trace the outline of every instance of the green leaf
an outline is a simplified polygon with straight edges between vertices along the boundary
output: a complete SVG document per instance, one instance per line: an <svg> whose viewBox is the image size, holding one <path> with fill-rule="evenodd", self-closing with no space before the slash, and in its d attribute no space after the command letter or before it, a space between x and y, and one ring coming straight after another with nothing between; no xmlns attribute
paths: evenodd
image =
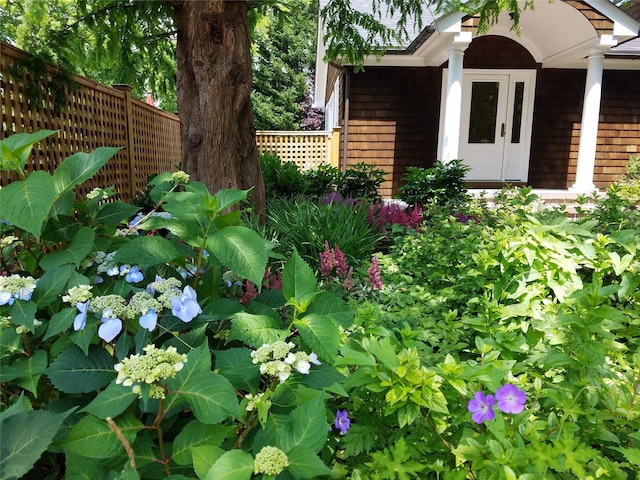
<svg viewBox="0 0 640 480"><path fill-rule="evenodd" d="M232 319L232 326L229 340L240 340L250 346L257 348L266 343L272 343L278 340L283 340L288 336L288 332L281 329L280 323L271 317L264 315L255 315L244 312L239 312L234 315Z"/></svg>
<svg viewBox="0 0 640 480"><path fill-rule="evenodd" d="M126 387L120 384L113 382L107 386L107 388L101 392L86 406L80 411L89 413L100 419L105 419L109 417L115 418L124 412L133 402L137 396L130 387Z"/></svg>
<svg viewBox="0 0 640 480"><path fill-rule="evenodd" d="M33 293L32 300L36 305L38 309L42 309L50 305L56 301L64 290L74 270L73 265L62 265L46 272L39 278L35 289Z"/></svg>
<svg viewBox="0 0 640 480"><path fill-rule="evenodd" d="M72 411L57 414L42 410L17 413L5 419L0 423L0 431L2 431L2 440L0 448L0 479L9 479L22 478L33 466L50 444L60 428L63 422Z"/></svg>
<svg viewBox="0 0 640 480"><path fill-rule="evenodd" d="M214 426L193 420L184 427L176 437L173 443L173 458L175 462L181 465L188 465L193 462L192 455L192 449L204 446L220 447L225 439L229 438L235 435L236 427L232 425L230 426Z"/></svg>
<svg viewBox="0 0 640 480"><path fill-rule="evenodd" d="M26 326L29 330L33 332L35 328L34 322L37 309L35 303L31 301L27 302L26 301L16 300L10 308L10 315L13 324Z"/></svg>
<svg viewBox="0 0 640 480"><path fill-rule="evenodd" d="M285 452L290 450L295 447L300 446L314 452L319 452L325 444L328 434L328 424L326 419L325 406L321 395L317 395L315 398L296 408L290 415L291 421L291 431L289 435L285 435L281 440L282 447Z"/></svg>
<svg viewBox="0 0 640 480"><path fill-rule="evenodd" d="M105 349L95 345L89 345L88 355L84 354L80 348L71 347L60 353L45 372L56 388L66 393L89 393L108 384L116 377L113 359Z"/></svg>
<svg viewBox="0 0 640 480"><path fill-rule="evenodd" d="M317 280L311 268L304 261L297 252L294 252L291 258L287 262L283 270L283 294L287 300L295 299L296 305L300 303L303 297L312 295L316 293L317 285Z"/></svg>
<svg viewBox="0 0 640 480"><path fill-rule="evenodd" d="M355 313L355 310L347 305L340 297L333 293L329 292L320 292L313 300L305 312L308 314L315 313L331 319L345 328L351 327Z"/></svg>
<svg viewBox="0 0 640 480"><path fill-rule="evenodd" d="M119 248L114 260L120 263L124 263L138 266L142 268L166 263L170 262L180 255L172 243L168 240L159 236L141 236L136 238Z"/></svg>
<svg viewBox="0 0 640 480"><path fill-rule="evenodd" d="M178 372L175 377L168 380L168 387L170 391L178 394L168 396L165 407L167 411L174 406L186 401L193 411L196 418L203 423L215 424L231 416L238 418L242 417L234 387L223 376L211 372L211 359L209 349L206 343L190 352L183 369Z"/></svg>
<svg viewBox="0 0 640 480"><path fill-rule="evenodd" d="M53 178L46 171L35 171L28 176L26 180L16 181L0 189L0 218L5 220L30 233L39 240L43 224L51 209L56 195Z"/></svg>
<svg viewBox="0 0 640 480"><path fill-rule="evenodd" d="M258 365L253 364L250 353L252 352L246 348L231 348L226 350L214 351L216 371L229 380L233 386L237 389L250 392L254 391L258 388L261 376Z"/></svg>
<svg viewBox="0 0 640 480"><path fill-rule="evenodd" d="M211 446L198 446L191 449L191 456L193 460L193 467L196 474L199 479L204 478L213 465L225 452L222 448Z"/></svg>
<svg viewBox="0 0 640 480"><path fill-rule="evenodd" d="M124 452L124 447L116 434L106 421L97 418L91 415L87 415L74 426L62 443L63 448L68 452L85 457L99 459L108 459L116 456ZM142 430L145 426L132 415L134 414L129 413L113 420L124 437L132 444L138 431Z"/></svg>
<svg viewBox="0 0 640 480"><path fill-rule="evenodd" d="M230 417L241 418L242 416L235 390L229 381L221 375L211 372L207 372L184 378L177 377L169 380L168 385L170 391L177 393L176 402L186 401L192 409L195 416L199 421L209 424L215 424Z"/></svg>
<svg viewBox="0 0 640 480"><path fill-rule="evenodd" d="M304 446L297 446L287 452L287 456L289 463L287 470L295 479L302 479L315 478L330 475L332 474L332 470L324 464L317 454Z"/></svg>
<svg viewBox="0 0 640 480"><path fill-rule="evenodd" d="M4 358L14 353L19 352L23 352L23 349L21 337L14 328L0 328L0 358ZM14 304L18 302L14 302Z"/></svg>
<svg viewBox="0 0 640 480"><path fill-rule="evenodd" d="M14 383L37 396L37 388L40 377L47 367L47 353L43 350L36 350L32 357L25 357L17 359L11 366L13 368L18 372L18 376L13 381Z"/></svg>
<svg viewBox="0 0 640 480"><path fill-rule="evenodd" d="M213 197L217 202L217 208L219 212L221 212L245 200L246 200L249 190L225 189L217 191Z"/></svg>
<svg viewBox="0 0 640 480"><path fill-rule="evenodd" d="M224 453L213 465L202 480L250 480L252 476L254 468L254 459L250 454L241 450L232 450Z"/></svg>
<svg viewBox="0 0 640 480"><path fill-rule="evenodd" d="M48 271L58 266L66 264L72 264L77 267L80 263L93 249L95 240L95 230L88 227L83 227L76 232L65 250L52 252L44 256L39 263L43 270Z"/></svg>
<svg viewBox="0 0 640 480"><path fill-rule="evenodd" d="M53 176L55 184L55 194L60 195L71 190L77 185L81 184L92 177L100 168L106 164L108 160L116 154L120 148L108 147L99 147L90 153L78 152L65 159L56 169Z"/></svg>
<svg viewBox="0 0 640 480"><path fill-rule="evenodd" d="M338 351L341 345L340 335L340 331L338 327L329 317L313 314L309 314L298 320L294 323L298 329L302 339L318 356L323 361L329 364L333 364L336 359Z"/></svg>
<svg viewBox="0 0 640 480"><path fill-rule="evenodd" d="M232 226L217 231L207 238L207 250L218 259L220 263L238 275L251 281L255 284L259 291L262 286L262 282L268 258L265 240L253 230L243 226Z"/></svg>
<svg viewBox="0 0 640 480"><path fill-rule="evenodd" d="M115 201L117 202L104 204L100 209L97 215L93 220L93 223L101 223L107 225L116 225L130 218L138 212L140 208L130 204L119 201Z"/></svg>
<svg viewBox="0 0 640 480"><path fill-rule="evenodd" d="M64 480L107 480L107 473L99 464L99 460L91 459L77 455L66 453L65 456L65 473Z"/></svg>
<svg viewBox="0 0 640 480"><path fill-rule="evenodd" d="M19 133L11 135L0 142L3 150L1 156L5 156L7 152L11 152L11 154L18 163L19 168L23 169L34 145L45 138L54 134L58 131L48 130L43 130L31 133ZM5 169L7 168L4 163L0 164L0 168ZM15 171L15 167L10 169Z"/></svg>
<svg viewBox="0 0 640 480"><path fill-rule="evenodd" d="M63 309L55 313L48 322L47 330L43 340L47 340L71 327L77 314L79 313L76 308L63 308Z"/></svg>

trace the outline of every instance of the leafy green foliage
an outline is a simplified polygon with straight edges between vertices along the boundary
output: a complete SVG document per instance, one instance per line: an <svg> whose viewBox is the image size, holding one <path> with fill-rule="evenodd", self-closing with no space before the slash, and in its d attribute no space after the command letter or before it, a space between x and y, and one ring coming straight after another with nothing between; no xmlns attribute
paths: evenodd
<svg viewBox="0 0 640 480"><path fill-rule="evenodd" d="M461 160L455 160L444 162L437 160L431 168L407 167L407 173L403 178L400 188L400 199L412 205L424 205L432 202L441 205L460 203L464 201L467 197L466 193L465 176L469 169Z"/></svg>
<svg viewBox="0 0 640 480"><path fill-rule="evenodd" d="M212 194L181 172L157 175L148 189L148 199L155 204L145 210L108 199L111 189L100 189L61 208L55 208L63 197L74 196L73 187L87 180L115 151L107 149L70 157L51 175L45 172L23 174L19 160L41 136L16 134L0 144L12 161L2 164L23 177L1 191L13 201L0 202L2 237L0 263L7 274L0 285L2 412L2 478L20 478L41 471L64 471L67 478L105 478L119 475L134 478L273 478L268 458L259 465L258 454L264 446L279 448L287 460L281 467L283 478L311 478L332 473L325 460L331 456L327 414L345 392L337 384L346 378L332 366L341 344L340 325L351 323L352 311L340 298L323 291L313 271L297 253L283 262L279 291L262 285L272 245L252 229L243 225L238 207L246 200L248 191L222 190ZM277 358L255 360L256 351L276 344ZM13 199L30 206L19 210ZM247 295L251 284L255 295Z"/></svg>
<svg viewBox="0 0 640 480"><path fill-rule="evenodd" d="M55 190L39 228L2 222L0 304L1 454L2 478L30 477L41 471L65 471L65 478L326 478L550 478L636 478L640 473L640 401L640 288L638 252L640 233L632 202L611 194L569 220L562 211L545 208L530 190L503 193L498 214L483 202L458 204L454 211L432 204L422 225L378 256L385 286L375 293L351 289L346 303L320 280L303 254L304 241L286 256L241 222L240 212L232 210L246 199L247 191L225 190L211 194L202 185L169 173L157 176L148 192L154 209L140 212L120 206L104 211L109 190L95 192L88 198L77 198L71 211L53 209L66 187ZM487 400L510 383L526 396L522 410ZM289 224L337 216L336 204L312 211L309 204ZM154 304L157 322L150 326L148 308L139 299L166 287L171 302ZM332 230L345 230L358 221L359 207L349 206L348 212ZM470 400L482 398L495 415L472 418ZM271 257L284 265L275 275L261 277ZM0 144L16 156L27 140L12 145ZM136 261L136 250L142 265L120 263Z"/></svg>
<svg viewBox="0 0 640 480"><path fill-rule="evenodd" d="M313 266L318 266L320 253L324 251L326 241L330 246L338 245L352 265L356 265L363 261L368 261L382 236L376 227L370 225L367 218L368 208L365 204L350 204L346 202L333 202L324 204L308 199L301 198L293 201L274 200L269 203L267 211L267 220L264 229L264 237L278 242L276 250L285 255L290 255L294 248L306 262Z"/></svg>

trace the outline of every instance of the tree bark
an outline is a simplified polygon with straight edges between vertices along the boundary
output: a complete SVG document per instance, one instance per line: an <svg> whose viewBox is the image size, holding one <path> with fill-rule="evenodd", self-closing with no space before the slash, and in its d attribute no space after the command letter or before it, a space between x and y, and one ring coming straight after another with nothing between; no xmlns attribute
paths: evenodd
<svg viewBox="0 0 640 480"><path fill-rule="evenodd" d="M212 193L225 188L252 189L251 198L256 213L263 215L265 208L265 191L256 139L251 100L252 76L250 48L251 44L248 26L248 1L202 0L169 1L174 6L177 31L177 74L176 78L178 111L181 121L183 170L190 174L192 179L205 183Z"/></svg>

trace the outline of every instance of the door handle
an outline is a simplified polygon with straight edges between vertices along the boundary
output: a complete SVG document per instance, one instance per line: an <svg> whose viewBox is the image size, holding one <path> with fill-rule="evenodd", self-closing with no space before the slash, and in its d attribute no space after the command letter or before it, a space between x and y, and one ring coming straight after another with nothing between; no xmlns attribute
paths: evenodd
<svg viewBox="0 0 640 480"><path fill-rule="evenodd" d="M505 137L506 133L506 130L505 123L502 123L501 126L501 137Z"/></svg>

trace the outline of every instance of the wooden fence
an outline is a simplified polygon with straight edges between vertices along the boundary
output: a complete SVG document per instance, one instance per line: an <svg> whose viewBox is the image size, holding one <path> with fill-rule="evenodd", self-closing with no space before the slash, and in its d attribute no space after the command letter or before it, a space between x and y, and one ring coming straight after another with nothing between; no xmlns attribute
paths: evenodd
<svg viewBox="0 0 640 480"><path fill-rule="evenodd" d="M95 187L115 186L117 198L127 201L146 188L148 176L165 171L174 171L181 160L180 121L178 116L164 112L132 97L128 88L112 88L79 76L71 76L80 89L67 92L68 105L61 109L56 109L54 93L46 86L58 71L57 67L47 66L43 78L36 78L26 73L19 79L9 73L10 67L18 61L29 58L28 54L0 41L0 102L2 122L2 138L21 132L29 133L41 130L57 130L57 134L42 141L36 146L26 166L27 171L44 170L51 172L66 158L76 152L89 152L101 146L124 147L90 180L79 189L79 193L86 193ZM257 131L258 151L276 153L282 160L296 163L302 171L315 168L325 163L338 167L340 134L338 128L328 132L305 131L301 132ZM27 87L39 85L41 96L36 104L30 103ZM15 178L0 171L0 185L5 185Z"/></svg>
<svg viewBox="0 0 640 480"><path fill-rule="evenodd" d="M331 131L322 131L318 132L308 131L257 131L257 144L260 152L270 152L276 154L282 160L296 163L301 171L314 169L323 164L328 164L339 167L339 158L340 128L336 127Z"/></svg>
<svg viewBox="0 0 640 480"><path fill-rule="evenodd" d="M18 61L29 58L28 54L9 45L0 42L0 96L2 123L2 138L18 132L32 132L40 130L57 130L57 134L41 142L34 150L26 167L27 171L46 170L51 173L68 156L77 152L89 152L101 146L124 147L90 180L79 190L85 193L97 186L104 187L113 185L119 199L128 200L145 188L150 174L166 171L174 171L181 158L180 131L180 122L177 116L162 111L132 97L128 88L118 89L102 85L80 76L71 76L80 89L67 92L68 105L57 110L54 94L47 86L57 72L57 67L47 66L44 78L33 78L32 74L26 73L19 79L9 73L10 67ZM41 96L34 105L34 98L29 99L27 88L31 85L39 85ZM3 186L12 180L3 171L0 181Z"/></svg>

